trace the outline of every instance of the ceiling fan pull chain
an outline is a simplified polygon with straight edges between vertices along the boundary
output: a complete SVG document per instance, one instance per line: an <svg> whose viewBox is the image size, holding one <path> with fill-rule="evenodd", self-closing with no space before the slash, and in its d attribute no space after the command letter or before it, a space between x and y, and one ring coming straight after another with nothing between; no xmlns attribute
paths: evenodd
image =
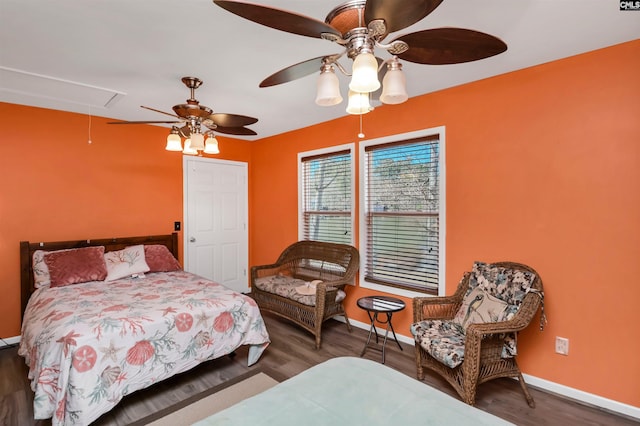
<svg viewBox="0 0 640 426"><path fill-rule="evenodd" d="M359 115L360 133L359 131L358 136L361 140L362 139L366 136L365 135L363 132L363 114Z"/></svg>
<svg viewBox="0 0 640 426"><path fill-rule="evenodd" d="M91 131L92 118L91 107L89 107L89 111L88 128L88 144L92 144Z"/></svg>

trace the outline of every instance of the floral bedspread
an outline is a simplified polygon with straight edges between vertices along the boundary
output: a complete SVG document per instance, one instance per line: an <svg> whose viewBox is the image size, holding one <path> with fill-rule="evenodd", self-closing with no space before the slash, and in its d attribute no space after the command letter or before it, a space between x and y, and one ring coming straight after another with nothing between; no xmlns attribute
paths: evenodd
<svg viewBox="0 0 640 426"><path fill-rule="evenodd" d="M249 297L233 291L222 285L184 271L148 274L142 278L130 278L109 282L91 282L63 287L41 288L32 295L25 313L19 352L29 367L29 377L34 393L34 418L39 419L52 418L52 425L86 425L114 407L124 396L209 360L231 353L241 345L249 345L249 366L257 361L269 342L269 336L256 303Z"/></svg>

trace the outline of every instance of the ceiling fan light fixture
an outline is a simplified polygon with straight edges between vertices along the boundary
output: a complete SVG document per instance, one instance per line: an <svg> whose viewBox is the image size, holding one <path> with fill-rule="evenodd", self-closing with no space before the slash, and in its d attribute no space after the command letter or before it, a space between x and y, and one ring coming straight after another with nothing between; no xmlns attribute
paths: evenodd
<svg viewBox="0 0 640 426"><path fill-rule="evenodd" d="M205 145L204 150L203 152L209 154L220 154L218 142L214 135L210 134L206 141Z"/></svg>
<svg viewBox="0 0 640 426"><path fill-rule="evenodd" d="M399 104L407 101L408 97L406 86L406 79L403 71L402 70L402 66L395 57L392 61L387 64L388 69L384 77L382 86L384 86L380 97L380 101L385 104Z"/></svg>
<svg viewBox="0 0 640 426"><path fill-rule="evenodd" d="M375 91L380 87L380 83L378 79L378 63L375 56L369 50L363 50L355 58L352 69L352 77L349 86L350 90L361 93L369 93Z"/></svg>
<svg viewBox="0 0 640 426"><path fill-rule="evenodd" d="M181 139L178 133L178 129L174 127L171 132L167 137L167 143L165 149L168 151L174 151L178 152L183 150L182 145Z"/></svg>
<svg viewBox="0 0 640 426"><path fill-rule="evenodd" d="M348 104L346 110L347 113L355 115L360 115L365 114L369 112L373 109L370 104L369 99L369 94L367 93L355 92L350 90L348 97Z"/></svg>
<svg viewBox="0 0 640 426"><path fill-rule="evenodd" d="M205 146L204 145L204 135L200 133L195 132L191 134L190 139L191 145L189 146L195 150L203 150Z"/></svg>
<svg viewBox="0 0 640 426"><path fill-rule="evenodd" d="M173 121L126 121L110 122L106 124L150 124L154 123L163 124L175 123L180 125L173 125L167 138L165 149L169 151L181 152L188 155L197 155L206 148L205 143L205 134L213 139L209 148L209 153L218 153L216 141L211 130L215 129L219 132L237 135L256 135L257 133L244 126L256 123L258 119L242 115L222 113L216 113L210 108L200 104L195 97L195 89L202 85L203 81L195 77L183 77L182 81L190 90L190 97L185 104L173 105L174 114L144 106L142 108L164 114L173 117ZM181 143L181 138L185 138L184 150Z"/></svg>
<svg viewBox="0 0 640 426"><path fill-rule="evenodd" d="M315 103L320 106L332 106L341 103L343 99L340 93L339 81L332 65L323 65L322 69L317 81L317 93Z"/></svg>
<svg viewBox="0 0 640 426"><path fill-rule="evenodd" d="M349 95L348 114L363 114L372 110L365 107L363 93L369 94L373 92L376 99L381 85L378 79L378 61L384 60L375 56L375 50L382 49L394 56L387 64L381 101L387 104L398 104L407 101L406 80L394 55L400 55L403 61L427 65L459 64L488 58L506 51L506 43L494 36L470 29L447 27L426 29L402 35L388 42L383 42L388 35L412 26L428 16L441 4L444 0L344 0L330 11L323 22L297 13L243 1L227 0L214 0L214 4L238 16L273 29L308 37L318 38L338 44L344 49L341 53L317 57L292 65L273 74L260 83L258 87L269 87L298 79L316 72L319 66L334 65L345 75L351 75L349 89L357 94ZM324 82L332 78L323 70L317 83L316 103L320 105L333 105L336 99L326 93L335 89L333 83ZM354 61L351 72L346 71L337 60L345 56Z"/></svg>
<svg viewBox="0 0 640 426"><path fill-rule="evenodd" d="M189 138L188 137L185 141L184 145L183 154L190 155L196 155L198 154L197 150L192 147L191 144L191 139Z"/></svg>

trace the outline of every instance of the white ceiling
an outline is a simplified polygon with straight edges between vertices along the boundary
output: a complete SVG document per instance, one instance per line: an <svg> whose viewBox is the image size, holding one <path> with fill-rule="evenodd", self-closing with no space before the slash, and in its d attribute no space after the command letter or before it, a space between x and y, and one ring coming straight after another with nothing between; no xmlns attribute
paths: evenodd
<svg viewBox="0 0 640 426"><path fill-rule="evenodd" d="M123 120L162 120L171 118L139 107L143 105L171 113L172 105L184 103L190 93L179 79L184 76L200 77L205 83L196 92L196 99L216 112L247 115L260 119L250 127L259 134L255 137L239 137L253 140L344 116L345 103L332 107L315 106L315 75L269 88L258 88L259 82L276 71L308 59L341 51L341 47L328 41L281 32L240 18L205 0L0 0L0 101L89 114ZM386 41L417 30L441 27L469 28L496 36L507 43L509 50L497 56L472 63L437 66L404 63L409 95L415 96L640 38L640 11L620 11L618 0L445 0L434 12L413 26L387 37ZM323 21L330 10L345 0L262 0L260 4L293 12ZM376 52L377 56L388 57L387 52Z"/></svg>

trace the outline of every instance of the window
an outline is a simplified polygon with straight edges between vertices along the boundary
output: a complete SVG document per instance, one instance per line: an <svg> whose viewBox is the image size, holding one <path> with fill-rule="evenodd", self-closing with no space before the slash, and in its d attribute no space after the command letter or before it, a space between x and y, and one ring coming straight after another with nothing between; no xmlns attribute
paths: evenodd
<svg viewBox="0 0 640 426"><path fill-rule="evenodd" d="M302 153L298 154L299 162L300 201L299 240L313 240L354 245L353 231L354 193L354 172L352 164L354 145L350 144L328 150L324 150Z"/></svg>
<svg viewBox="0 0 640 426"><path fill-rule="evenodd" d="M411 296L417 293L444 294L444 223L444 149L444 128L438 128L361 143L360 151L361 165L360 182L360 237L361 269L360 286L375 288L383 291Z"/></svg>

